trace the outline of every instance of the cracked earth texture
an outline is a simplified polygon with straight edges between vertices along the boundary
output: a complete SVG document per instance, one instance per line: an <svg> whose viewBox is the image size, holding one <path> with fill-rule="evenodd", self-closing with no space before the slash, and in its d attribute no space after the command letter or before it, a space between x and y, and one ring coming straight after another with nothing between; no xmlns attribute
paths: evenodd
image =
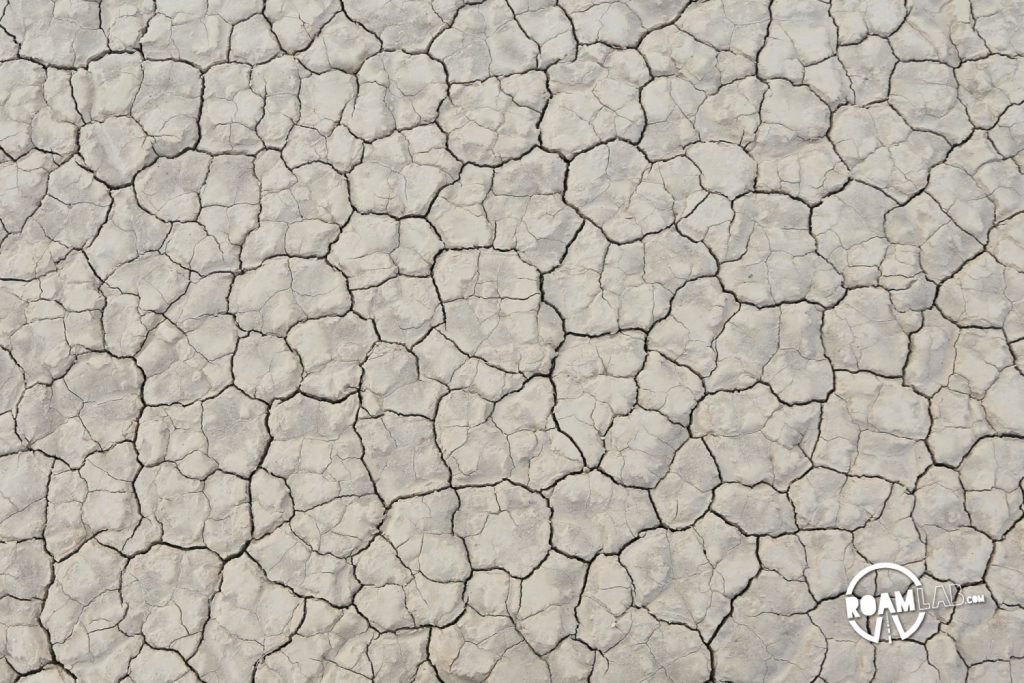
<svg viewBox="0 0 1024 683"><path fill-rule="evenodd" d="M429 681L1000 681L1024 678L1024 15L1015 0L0 0L0 683ZM985 605L937 610L908 641L871 645L847 624L842 596L852 575L872 562L900 562L931 583L951 580L989 597Z"/></svg>

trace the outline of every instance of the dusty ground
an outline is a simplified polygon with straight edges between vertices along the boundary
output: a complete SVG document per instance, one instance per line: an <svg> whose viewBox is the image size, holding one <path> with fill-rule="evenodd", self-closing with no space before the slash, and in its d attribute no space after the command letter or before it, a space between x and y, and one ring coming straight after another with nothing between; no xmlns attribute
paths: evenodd
<svg viewBox="0 0 1024 683"><path fill-rule="evenodd" d="M1024 678L1024 175L1024 17L1018 0L482 0L0 0L0 681L418 681L999 681ZM852 576L874 562L898 562L931 584L953 581L986 598L985 604L935 610L909 640L871 644L850 628L843 597Z"/></svg>

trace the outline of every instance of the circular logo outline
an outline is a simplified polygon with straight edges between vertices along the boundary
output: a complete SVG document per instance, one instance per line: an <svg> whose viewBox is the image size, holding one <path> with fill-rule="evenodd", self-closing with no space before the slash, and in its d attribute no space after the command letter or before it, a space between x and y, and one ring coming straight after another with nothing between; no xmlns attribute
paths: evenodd
<svg viewBox="0 0 1024 683"><path fill-rule="evenodd" d="M859 571L853 578L849 584L846 593L846 597L854 596L854 591L859 582L869 574L884 570L896 571L911 580L915 588L923 586L921 580L912 572L901 565L891 562L882 562L870 565ZM872 633L866 631L853 619L847 620L856 633L870 642L878 644L881 634L882 614L874 615L876 625ZM898 614L894 612L889 613L890 618L895 622L901 640L905 640L915 633L923 623L925 612L918 610L917 618L909 629L904 629Z"/></svg>

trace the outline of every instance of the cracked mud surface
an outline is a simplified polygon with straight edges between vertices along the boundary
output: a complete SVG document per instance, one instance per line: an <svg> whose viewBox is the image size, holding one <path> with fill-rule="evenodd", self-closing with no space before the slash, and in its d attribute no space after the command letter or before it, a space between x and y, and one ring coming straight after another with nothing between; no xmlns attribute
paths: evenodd
<svg viewBox="0 0 1024 683"><path fill-rule="evenodd" d="M0 0L0 682L331 681L990 681L1024 679L1024 23L1017 0L31 0ZM990 597L984 606L938 610L910 640L874 646L847 625L842 597L851 576L873 562L900 562L929 582L953 581Z"/></svg>

